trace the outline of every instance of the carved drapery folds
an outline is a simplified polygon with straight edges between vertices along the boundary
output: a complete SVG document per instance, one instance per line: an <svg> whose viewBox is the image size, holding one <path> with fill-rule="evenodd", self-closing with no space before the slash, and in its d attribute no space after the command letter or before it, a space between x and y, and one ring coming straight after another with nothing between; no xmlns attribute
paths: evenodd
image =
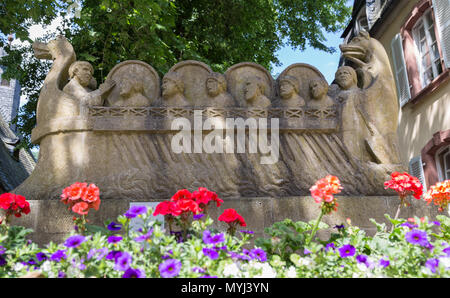
<svg viewBox="0 0 450 298"><path fill-rule="evenodd" d="M32 134L32 141L40 145L40 156L35 171L16 191L32 199L52 198L58 196L61 189L76 181L86 181L99 185L104 199L126 197L133 200L151 199L156 200L165 199L179 189L205 186L219 193L224 197L305 195L313 183L327 174L338 175L344 186L344 195L384 195L383 181L393 170L401 170L397 156L395 135L396 117L376 111L380 95L384 104L397 105L395 90L382 85L392 80L392 74L385 62L376 40L369 38L354 48L342 48L343 54L354 66L338 69L335 84L329 86L321 73L311 65L300 63L294 64L285 69L275 82L267 70L255 63L239 63L229 68L224 74L216 73L206 64L196 61L184 61L175 65L160 79L156 71L149 65L141 61L124 61L115 66L97 90L92 78L92 66L86 62L75 62L74 50L62 36L49 46L39 44L39 58L54 58L54 64L48 75L39 99L37 125ZM264 153L244 152L201 153L173 152L170 141L177 132L172 129L173 120L181 117L187 119L192 129L196 128L196 116L203 124L208 118L224 122L226 118L267 119L269 136L271 119L279 119L279 157L277 163L261 164L259 157ZM370 83L358 88L357 73ZM55 86L50 78L71 78L67 81ZM205 136L210 130L204 128L200 135ZM349 49L359 48L357 54ZM58 92L48 92L50 87Z"/></svg>

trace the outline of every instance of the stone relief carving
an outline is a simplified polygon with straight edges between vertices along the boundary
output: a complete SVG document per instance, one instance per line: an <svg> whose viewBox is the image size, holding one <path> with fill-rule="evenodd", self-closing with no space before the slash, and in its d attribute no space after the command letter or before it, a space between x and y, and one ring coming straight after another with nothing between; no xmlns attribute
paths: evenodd
<svg viewBox="0 0 450 298"><path fill-rule="evenodd" d="M329 107L337 103L328 95L328 91L329 87L327 81L321 78L312 79L309 83L310 92L311 96L311 99L308 103L308 107L313 108L319 109Z"/></svg>
<svg viewBox="0 0 450 298"><path fill-rule="evenodd" d="M305 105L305 101L299 94L300 88L300 84L297 78L289 75L284 75L279 81L280 86L279 89L281 99L279 102L280 106L285 107L301 107Z"/></svg>
<svg viewBox="0 0 450 298"><path fill-rule="evenodd" d="M185 86L179 74L175 72L169 72L163 77L162 92L162 105L170 107L181 107L188 106L189 104L184 95Z"/></svg>
<svg viewBox="0 0 450 298"><path fill-rule="evenodd" d="M105 101L105 106L120 107L145 107L149 106L159 98L160 88L160 80L156 71L149 65L141 61L131 60L118 63L109 73L107 77L106 82L111 80L117 83L115 87Z"/></svg>
<svg viewBox="0 0 450 298"><path fill-rule="evenodd" d="M253 63L246 63L237 64L228 69L225 73L228 83L230 93L235 99L237 106L244 107L268 108L271 104L271 100L274 96L274 88L273 80L269 72L260 65Z"/></svg>
<svg viewBox="0 0 450 298"><path fill-rule="evenodd" d="M231 96L227 91L227 84L225 76L219 73L213 72L207 77L205 85L207 93L210 98L209 103L206 105L213 107L230 107L235 106L234 101Z"/></svg>
<svg viewBox="0 0 450 298"><path fill-rule="evenodd" d="M360 36L354 43L341 47L347 65L337 70L335 84L329 86L321 73L311 65L299 63L286 67L275 83L269 72L258 64L245 62L234 65L227 70L224 75L213 72L206 64L196 61L184 61L176 64L164 75L161 83L158 75L151 66L141 61L123 61L112 69L98 91L91 82L92 67L82 63L87 69L69 68L76 60L72 46L62 36L47 44L35 43L34 48L38 58L55 60L44 84L37 107L37 125L32 134L32 141L40 145L40 158L35 170L25 182L14 191L32 199L59 197L59 191L75 181L87 181L97 184L102 191L103 198L126 198L138 200L145 196L152 200L162 200L180 188L206 186L225 197L306 195L311 185L328 173L338 176L344 186L343 195L387 195L382 183L393 170L402 170L397 158L395 132L398 118L385 105L396 107L395 88L391 88L393 78L386 55L377 41L367 36ZM279 119L279 160L273 164L259 164L259 153L174 153L171 148L172 131L171 126L173 118L184 117L194 126L194 112L199 110L202 121L211 118L221 121L225 118L254 118ZM81 115L80 99L92 94L87 113ZM248 134L244 142L248 149ZM203 130L201 135L206 135L209 131Z"/></svg>

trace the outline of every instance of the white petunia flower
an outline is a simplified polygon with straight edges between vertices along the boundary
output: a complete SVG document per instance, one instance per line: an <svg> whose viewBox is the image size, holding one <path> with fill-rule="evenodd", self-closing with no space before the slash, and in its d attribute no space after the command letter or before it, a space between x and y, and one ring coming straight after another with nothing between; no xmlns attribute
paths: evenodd
<svg viewBox="0 0 450 298"><path fill-rule="evenodd" d="M224 267L224 271L223 272L224 276L239 277L241 272L237 265L234 263L230 264L228 264Z"/></svg>
<svg viewBox="0 0 450 298"><path fill-rule="evenodd" d="M294 266L290 266L288 270L286 275L287 275L288 278L295 278L297 277L297 273L295 268Z"/></svg>

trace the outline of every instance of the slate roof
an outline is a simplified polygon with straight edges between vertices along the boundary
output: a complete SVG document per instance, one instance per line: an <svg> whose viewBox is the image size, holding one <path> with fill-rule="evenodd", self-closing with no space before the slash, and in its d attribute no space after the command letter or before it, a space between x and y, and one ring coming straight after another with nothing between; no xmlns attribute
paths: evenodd
<svg viewBox="0 0 450 298"><path fill-rule="evenodd" d="M28 177L35 167L36 163L30 151L22 148L17 150L16 148L20 141L19 137L10 129L8 124L0 115L0 189L7 191L11 191L23 182Z"/></svg>

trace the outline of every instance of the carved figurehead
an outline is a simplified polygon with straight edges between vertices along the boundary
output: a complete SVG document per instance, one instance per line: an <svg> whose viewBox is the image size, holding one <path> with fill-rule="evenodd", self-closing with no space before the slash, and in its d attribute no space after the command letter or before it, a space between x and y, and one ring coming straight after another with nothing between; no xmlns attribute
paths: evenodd
<svg viewBox="0 0 450 298"><path fill-rule="evenodd" d="M163 77L162 91L162 95L163 99L162 104L164 106L175 107L179 107L188 106L189 102L185 99L184 94L184 84L180 76L175 72L169 72Z"/></svg>
<svg viewBox="0 0 450 298"><path fill-rule="evenodd" d="M378 162L384 164L396 164L400 163L398 152L397 137L397 129L399 108L394 80L388 57L384 48L378 41L370 37L367 32L361 32L347 44L339 46L348 64L356 70L359 79L358 84L365 94L365 99L361 103L361 109L367 118L367 126L370 126L371 136L366 139L369 150ZM387 151L389 154L384 153L380 151ZM379 148L385 148L387 145L387 149L376 149Z"/></svg>
<svg viewBox="0 0 450 298"><path fill-rule="evenodd" d="M227 91L227 83L224 75L220 74L221 73L212 72L208 77L206 81L206 89L208 96L212 98L208 105L215 107L230 107L234 105L234 102L231 96Z"/></svg>
<svg viewBox="0 0 450 298"><path fill-rule="evenodd" d="M266 108L271 105L271 101L265 96L266 83L260 78L256 76L254 77L248 77L244 85L244 94L246 102L248 107Z"/></svg>
<svg viewBox="0 0 450 298"><path fill-rule="evenodd" d="M294 108L304 106L306 101L299 95L300 88L300 84L297 78L289 75L286 75L281 78L280 83L280 97L281 95L280 105L284 107L290 107Z"/></svg>
<svg viewBox="0 0 450 298"><path fill-rule="evenodd" d="M329 88L328 84L324 79L320 78L315 78L310 81L309 86L311 96L311 100L308 104L309 107L314 108L318 108L318 109L327 107L335 104L334 100L327 94Z"/></svg>

